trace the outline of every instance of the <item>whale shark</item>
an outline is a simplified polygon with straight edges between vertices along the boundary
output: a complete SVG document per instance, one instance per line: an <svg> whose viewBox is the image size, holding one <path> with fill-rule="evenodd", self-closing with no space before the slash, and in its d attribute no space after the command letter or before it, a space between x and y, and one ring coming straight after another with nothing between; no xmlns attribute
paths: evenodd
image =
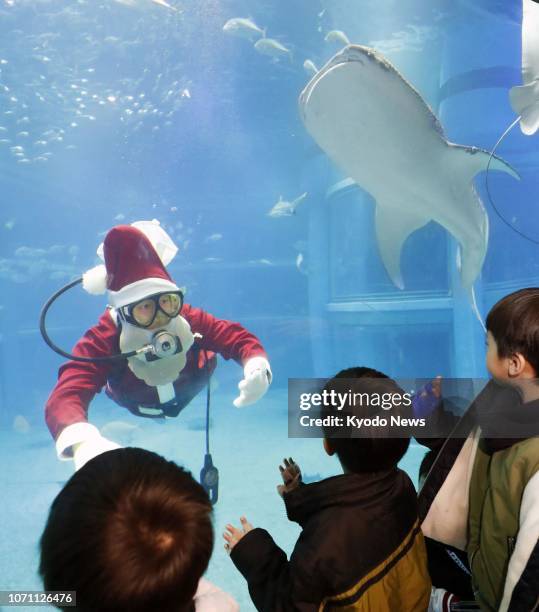
<svg viewBox="0 0 539 612"><path fill-rule="evenodd" d="M474 176L488 167L490 153L481 149L449 142L438 119L416 89L380 54L370 47L349 45L330 59L308 83L299 97L299 111L306 129L326 154L376 201L375 229L381 260L396 287L404 288L400 265L401 250L407 238L415 231L433 221L443 226L458 241L460 249L460 273L462 286L471 290L483 264L488 244L488 216L473 185ZM518 174L500 158L493 155L489 169L505 171L518 179Z"/></svg>

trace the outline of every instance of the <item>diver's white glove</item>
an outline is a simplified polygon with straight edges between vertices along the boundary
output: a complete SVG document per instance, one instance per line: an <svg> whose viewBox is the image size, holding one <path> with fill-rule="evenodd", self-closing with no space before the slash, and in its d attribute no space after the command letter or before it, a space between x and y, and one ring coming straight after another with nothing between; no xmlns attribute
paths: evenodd
<svg viewBox="0 0 539 612"><path fill-rule="evenodd" d="M97 455L110 450L121 448L120 445L102 436L97 428L89 423L82 422L67 426L60 434L56 442L56 447L59 459L64 460L73 458L76 471Z"/></svg>
<svg viewBox="0 0 539 612"><path fill-rule="evenodd" d="M75 470L77 471L93 458L107 451L121 448L120 445L100 435L75 445L73 448L73 457L75 465Z"/></svg>
<svg viewBox="0 0 539 612"><path fill-rule="evenodd" d="M240 393L238 397L233 401L234 406L239 407L247 406L254 403L260 399L266 392L272 379L272 375L269 362L262 356L250 358L245 364L244 369L244 378L238 385Z"/></svg>

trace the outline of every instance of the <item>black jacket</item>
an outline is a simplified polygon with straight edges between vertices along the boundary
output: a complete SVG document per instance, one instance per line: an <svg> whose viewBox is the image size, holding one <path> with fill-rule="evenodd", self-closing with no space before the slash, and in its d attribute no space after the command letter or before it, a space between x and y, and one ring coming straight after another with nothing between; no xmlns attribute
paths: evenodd
<svg viewBox="0 0 539 612"><path fill-rule="evenodd" d="M415 489L407 475L398 468L374 474L345 474L310 484L303 484L284 496L288 518L302 526L302 531L289 560L265 529L255 529L242 538L232 551L232 560L247 580L250 593L257 610L268 612L344 609L349 610L391 610L420 612L428 607L430 588L423 537L418 525Z"/></svg>

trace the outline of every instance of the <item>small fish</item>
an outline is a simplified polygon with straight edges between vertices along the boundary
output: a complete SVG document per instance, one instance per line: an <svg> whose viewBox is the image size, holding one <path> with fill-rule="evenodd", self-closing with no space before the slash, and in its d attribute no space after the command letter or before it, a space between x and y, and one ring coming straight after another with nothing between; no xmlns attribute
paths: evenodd
<svg viewBox="0 0 539 612"><path fill-rule="evenodd" d="M337 43L345 45L349 45L350 41L344 32L340 30L330 30L326 35L324 39L327 42Z"/></svg>
<svg viewBox="0 0 539 612"><path fill-rule="evenodd" d="M307 73L311 76L317 73L318 69L312 60L308 59L306 59L303 64L303 67Z"/></svg>
<svg viewBox="0 0 539 612"><path fill-rule="evenodd" d="M179 10L168 3L163 0L152 0L153 3L164 7L176 12Z"/></svg>
<svg viewBox="0 0 539 612"><path fill-rule="evenodd" d="M205 239L205 242L215 242L221 240L223 236L219 233L216 233L212 234Z"/></svg>
<svg viewBox="0 0 539 612"><path fill-rule="evenodd" d="M256 51L262 54L273 58L277 60L283 57L288 57L291 59L292 55L291 50L286 47L274 39L268 38L262 38L253 45Z"/></svg>
<svg viewBox="0 0 539 612"><path fill-rule="evenodd" d="M4 224L5 229L10 230L12 230L14 227L16 222L15 219L11 219Z"/></svg>
<svg viewBox="0 0 539 612"><path fill-rule="evenodd" d="M23 415L18 415L14 418L12 427L14 432L21 434L25 434L29 433L31 428L29 422Z"/></svg>
<svg viewBox="0 0 539 612"><path fill-rule="evenodd" d="M273 262L270 260L266 258L261 258L263 259L249 260L249 264L257 265L261 265L272 266Z"/></svg>
<svg viewBox="0 0 539 612"><path fill-rule="evenodd" d="M267 214L269 216L274 218L294 215L298 206L308 196L307 191L292 201L287 201L282 199L282 196L280 196L279 200L272 208Z"/></svg>
<svg viewBox="0 0 539 612"><path fill-rule="evenodd" d="M218 263L224 260L221 259L223 258L211 257L205 257L203 261L207 263Z"/></svg>
<svg viewBox="0 0 539 612"><path fill-rule="evenodd" d="M304 275L308 275L308 271L307 266L304 255L300 252L297 256L295 262L296 267L299 272Z"/></svg>
<svg viewBox="0 0 539 612"><path fill-rule="evenodd" d="M123 221L125 219L125 215L122 213L118 213L114 218L115 221Z"/></svg>
<svg viewBox="0 0 539 612"><path fill-rule="evenodd" d="M257 26L254 21L248 18L241 18L237 17L228 20L224 25L222 29L227 34L251 40L255 38L265 38L265 30Z"/></svg>

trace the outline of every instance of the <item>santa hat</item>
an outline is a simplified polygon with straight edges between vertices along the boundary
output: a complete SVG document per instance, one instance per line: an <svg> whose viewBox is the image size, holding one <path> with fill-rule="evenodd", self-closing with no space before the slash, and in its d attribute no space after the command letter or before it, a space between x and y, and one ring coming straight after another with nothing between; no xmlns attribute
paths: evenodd
<svg viewBox="0 0 539 612"><path fill-rule="evenodd" d="M103 245L97 251L104 260L105 264L96 266L83 275L83 288L91 294L103 294L108 289L109 303L116 308L124 306L159 292L180 290L165 269L165 264L171 260L177 250L171 240L155 220L151 222L138 222L137 224L116 226L107 233Z"/></svg>

